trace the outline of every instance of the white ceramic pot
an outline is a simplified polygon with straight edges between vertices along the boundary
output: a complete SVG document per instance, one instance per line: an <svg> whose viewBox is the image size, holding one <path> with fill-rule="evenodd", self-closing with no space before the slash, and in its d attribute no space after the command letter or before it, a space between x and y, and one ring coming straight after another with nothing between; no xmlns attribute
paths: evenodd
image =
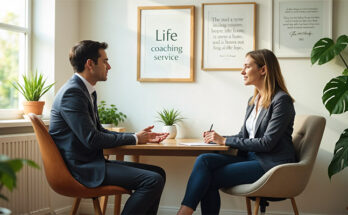
<svg viewBox="0 0 348 215"><path fill-rule="evenodd" d="M3 215L10 215L11 214L11 210L8 210L10 209L0 207L0 214Z"/></svg>
<svg viewBox="0 0 348 215"><path fill-rule="evenodd" d="M164 126L163 125L162 132L169 133L168 137L166 138L169 139L175 139L177 132L176 126L174 125L170 126Z"/></svg>
<svg viewBox="0 0 348 215"><path fill-rule="evenodd" d="M113 126L113 124L101 124L103 128L108 129L112 128Z"/></svg>

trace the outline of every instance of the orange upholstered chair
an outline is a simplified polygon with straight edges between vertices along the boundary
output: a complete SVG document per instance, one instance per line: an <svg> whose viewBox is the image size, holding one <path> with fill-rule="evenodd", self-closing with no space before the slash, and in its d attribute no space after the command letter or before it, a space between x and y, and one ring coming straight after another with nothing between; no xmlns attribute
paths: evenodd
<svg viewBox="0 0 348 215"><path fill-rule="evenodd" d="M28 114L36 135L40 150L44 166L45 174L48 182L51 188L56 192L62 195L76 198L71 212L72 215L76 214L81 198L92 198L95 211L95 214L100 215L105 214L106 202L103 203L103 212L99 203L98 197L111 195L126 194L130 194L130 191L118 186L102 186L95 188L89 188L84 186L74 179L68 170L62 157L58 149L50 135L47 128L39 117L34 114ZM117 210L115 214L120 213ZM116 208L120 206L115 205Z"/></svg>

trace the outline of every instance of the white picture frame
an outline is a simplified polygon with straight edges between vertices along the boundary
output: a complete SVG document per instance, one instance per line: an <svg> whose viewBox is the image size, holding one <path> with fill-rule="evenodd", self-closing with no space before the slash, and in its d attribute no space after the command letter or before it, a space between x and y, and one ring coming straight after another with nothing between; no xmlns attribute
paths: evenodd
<svg viewBox="0 0 348 215"><path fill-rule="evenodd" d="M288 57L293 58L306 57L310 58L311 51L314 45L320 38L327 37L332 37L332 0L273 0L273 10L274 14L273 29L273 38L274 38L272 46L274 52L277 57Z"/></svg>
<svg viewBox="0 0 348 215"><path fill-rule="evenodd" d="M137 67L137 80L140 82L194 82L194 22L195 6L145 6L143 7L138 7L138 44Z"/></svg>
<svg viewBox="0 0 348 215"><path fill-rule="evenodd" d="M240 71L245 58L245 54L250 51L255 50L255 36L256 32L255 28L256 10L256 2L240 2L238 3L206 3L202 4L202 46L201 69L205 71Z"/></svg>

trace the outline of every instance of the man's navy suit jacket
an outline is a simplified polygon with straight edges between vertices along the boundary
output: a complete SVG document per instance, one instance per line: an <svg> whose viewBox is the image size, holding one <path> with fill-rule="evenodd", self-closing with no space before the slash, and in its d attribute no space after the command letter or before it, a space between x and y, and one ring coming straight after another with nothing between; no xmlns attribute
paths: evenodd
<svg viewBox="0 0 348 215"><path fill-rule="evenodd" d="M258 161L266 172L273 167L280 164L296 162L296 155L292 140L293 124L294 123L295 111L291 97L283 91L279 90L273 97L269 107L261 109L255 125L255 138L250 138L245 124L255 105L248 105L245 118L244 123L239 134L232 136L226 136L226 145L230 146L230 147L239 149L241 155L247 152L254 152Z"/></svg>
<svg viewBox="0 0 348 215"><path fill-rule="evenodd" d="M82 184L88 187L97 187L103 182L105 175L105 160L103 154L103 148L109 148L121 145L130 145L135 144L135 137L130 133L122 133L112 132L105 129L100 125L99 118L95 113L89 93L84 83L78 76L74 75L58 92L54 101L51 112L49 132L58 148L69 170L74 178Z"/></svg>

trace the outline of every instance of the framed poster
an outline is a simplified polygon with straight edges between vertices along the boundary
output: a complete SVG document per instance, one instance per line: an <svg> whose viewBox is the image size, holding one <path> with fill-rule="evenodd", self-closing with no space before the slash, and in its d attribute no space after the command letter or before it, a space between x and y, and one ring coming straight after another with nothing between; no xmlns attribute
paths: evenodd
<svg viewBox="0 0 348 215"><path fill-rule="evenodd" d="M310 57L311 51L314 45L320 38L332 36L332 0L274 0L274 8L273 6L274 14L273 31L274 37L273 46L273 50L277 57Z"/></svg>
<svg viewBox="0 0 348 215"><path fill-rule="evenodd" d="M248 2L244 3L206 3L202 4L203 11L202 12L202 56L201 69L207 71L238 70L240 70L245 58L246 53L255 49L255 15L256 3L252 2Z"/></svg>
<svg viewBox="0 0 348 215"><path fill-rule="evenodd" d="M193 82L194 60L194 6L148 6L146 7L138 7L138 44L137 67L137 80L141 82Z"/></svg>

